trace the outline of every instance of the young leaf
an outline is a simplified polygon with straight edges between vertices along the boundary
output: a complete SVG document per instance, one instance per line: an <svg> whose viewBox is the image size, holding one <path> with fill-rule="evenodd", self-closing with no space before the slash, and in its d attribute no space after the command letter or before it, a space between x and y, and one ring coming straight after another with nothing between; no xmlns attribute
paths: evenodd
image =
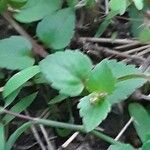
<svg viewBox="0 0 150 150"><path fill-rule="evenodd" d="M150 140L148 136L149 136L150 132L150 117L148 113L144 108L143 106L137 103L133 103L129 105L129 112L132 117L133 117L134 121L134 125L137 132L139 136L143 143L144 142L148 140Z"/></svg>
<svg viewBox="0 0 150 150"><path fill-rule="evenodd" d="M4 98L5 98L10 95L10 94L16 90L26 82L34 76L40 72L39 67L40 66L33 66L28 68L27 68L19 72L10 78L6 84L5 83L3 94Z"/></svg>
<svg viewBox="0 0 150 150"><path fill-rule="evenodd" d="M78 105L79 110L80 109L79 113L80 111L80 116L82 117L83 125L84 125L87 132L89 132L93 130L95 128L106 118L108 113L109 113L111 106L109 102L104 98L100 99L101 98L97 99L99 101L94 104L92 104L91 100L93 99L92 94L88 95L90 96L86 96L81 99Z"/></svg>
<svg viewBox="0 0 150 150"><path fill-rule="evenodd" d="M54 12L59 9L60 9L61 5L61 0L37 0L39 1L35 0L28 0L26 4L21 8L19 12L14 14L15 19L19 21L24 23L28 23L40 20L46 16L53 13Z"/></svg>
<svg viewBox="0 0 150 150"><path fill-rule="evenodd" d="M37 29L37 35L42 42L47 46L50 48L57 49L61 49L67 46L72 38L74 34L75 22L75 15L74 11L70 8L66 8L66 9L59 10L59 11L46 17L38 24Z"/></svg>
<svg viewBox="0 0 150 150"><path fill-rule="evenodd" d="M92 68L92 63L90 59L85 55L78 51L75 51L67 50L64 52L58 52L54 54L50 55L46 58L40 62L40 69L43 74L47 80L51 83L52 83L52 87L58 90L60 90L60 93L65 95L72 96L76 96L80 94L84 88L84 83L88 76Z"/></svg>
<svg viewBox="0 0 150 150"><path fill-rule="evenodd" d="M107 60L105 60L101 61L99 64L98 63L92 71L86 83L86 88L91 92L107 92L108 94L112 93L113 89L114 91L116 79L114 78L112 73L110 69L107 65Z"/></svg>
<svg viewBox="0 0 150 150"><path fill-rule="evenodd" d="M117 145L112 145L107 149L110 150L134 150L134 149L131 145L127 144L115 144Z"/></svg>
<svg viewBox="0 0 150 150"><path fill-rule="evenodd" d="M5 135L4 131L5 133L4 129L4 125L0 123L0 144L1 142L0 147L1 150L5 150Z"/></svg>
<svg viewBox="0 0 150 150"><path fill-rule="evenodd" d="M23 111L29 106L31 106L29 105L33 102L37 95L37 92L34 93L29 95L23 98L9 110L16 113L21 113ZM8 114L7 114L2 118L4 119L2 119L5 124L6 125L16 117L14 116L12 116Z"/></svg>
<svg viewBox="0 0 150 150"><path fill-rule="evenodd" d="M138 10L142 10L144 5L144 4L143 0L133 0L133 1L135 5Z"/></svg>
<svg viewBox="0 0 150 150"><path fill-rule="evenodd" d="M28 122L24 124L20 127L11 135L6 143L6 148L7 150L11 150L13 146L16 141L23 133L24 132L33 124L30 122Z"/></svg>
<svg viewBox="0 0 150 150"><path fill-rule="evenodd" d="M20 36L13 36L11 37L6 39L0 40L0 66L1 68L5 68L14 70L19 69L23 69L33 65L35 61L31 56L31 51L32 47L29 41L26 39Z"/></svg>
<svg viewBox="0 0 150 150"><path fill-rule="evenodd" d="M120 15L123 15L125 13L127 6L127 1L125 0L110 0L110 3L109 3L111 10L115 11L119 11Z"/></svg>

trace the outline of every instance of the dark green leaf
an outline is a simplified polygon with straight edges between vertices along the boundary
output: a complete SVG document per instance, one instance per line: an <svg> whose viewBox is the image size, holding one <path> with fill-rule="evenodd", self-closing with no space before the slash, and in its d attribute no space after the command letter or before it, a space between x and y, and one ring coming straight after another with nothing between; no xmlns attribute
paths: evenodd
<svg viewBox="0 0 150 150"><path fill-rule="evenodd" d="M24 7L22 7L22 8L18 13L14 14L15 19L16 19L21 22L27 23L40 20L41 19L45 17L46 16L51 14L57 10L61 7L61 2L62 4L61 0L37 0L39 1L35 0L28 0Z"/></svg>
<svg viewBox="0 0 150 150"><path fill-rule="evenodd" d="M40 66L34 66L27 68L19 72L10 78L6 84L5 83L3 94L4 98L8 96L13 92L16 90L26 82L34 76L40 72L39 67Z"/></svg>
<svg viewBox="0 0 150 150"><path fill-rule="evenodd" d="M25 5L27 1L30 1L28 0L8 0L9 4L13 7L15 8L19 8Z"/></svg>
<svg viewBox="0 0 150 150"><path fill-rule="evenodd" d="M74 11L70 8L65 8L67 9L63 9L53 14L46 17L38 24L37 31L37 35L44 44L50 48L57 49L61 49L67 46L72 38L74 34L75 22L75 16Z"/></svg>
<svg viewBox="0 0 150 150"><path fill-rule="evenodd" d="M148 139L150 132L150 117L148 113L144 108L143 106L137 103L132 103L134 104L130 104L129 107L129 111L131 116L133 117L134 121L134 125L137 132L139 136L143 143L144 142L148 140L150 140L150 139Z"/></svg>
<svg viewBox="0 0 150 150"><path fill-rule="evenodd" d="M6 0L0 0L0 13L1 13L7 8L7 4Z"/></svg>
<svg viewBox="0 0 150 150"><path fill-rule="evenodd" d="M32 47L29 41L26 39L20 36L13 36L11 37L6 39L0 40L0 67L4 68L13 69L11 70L19 69L23 69L33 65L35 61L31 56L31 51Z"/></svg>
<svg viewBox="0 0 150 150"><path fill-rule="evenodd" d="M86 83L86 88L91 92L107 92L108 94L112 93L112 92L115 88L116 79L114 78L112 73L110 69L107 65L108 60L104 60L102 61L97 65L95 67L92 71Z"/></svg>
<svg viewBox="0 0 150 150"><path fill-rule="evenodd" d="M78 51L75 51L67 50L64 52L58 52L54 54L50 55L45 59L40 62L40 67L41 71L44 75L46 79L50 82L55 89L60 90L60 93L65 95L72 96L76 96L80 94L84 88L84 83L88 76L91 70L92 66L91 60L85 55Z"/></svg>
<svg viewBox="0 0 150 150"><path fill-rule="evenodd" d="M134 150L134 149L131 145L127 144L115 144L117 145L112 145L107 149L110 150Z"/></svg>
<svg viewBox="0 0 150 150"><path fill-rule="evenodd" d="M7 150L11 150L13 146L16 141L23 133L24 132L33 124L30 122L28 122L24 124L15 131L9 138L6 144L6 148Z"/></svg>
<svg viewBox="0 0 150 150"><path fill-rule="evenodd" d="M109 102L103 98L101 99L97 99L99 100L98 102L94 104L95 103L91 103L92 98L93 98L91 93L89 96L83 97L80 101L78 105L78 107L80 110L80 116L82 117L83 125L84 125L87 132L89 132L95 128L106 118L108 113L109 113L111 106Z"/></svg>
<svg viewBox="0 0 150 150"><path fill-rule="evenodd" d="M29 106L31 106L29 105L33 102L37 95L37 92L36 92L32 94L23 98L9 110L16 113L21 113L23 111ZM16 117L14 116L12 116L8 114L7 114L2 118L4 119L2 119L5 124L6 125Z"/></svg>

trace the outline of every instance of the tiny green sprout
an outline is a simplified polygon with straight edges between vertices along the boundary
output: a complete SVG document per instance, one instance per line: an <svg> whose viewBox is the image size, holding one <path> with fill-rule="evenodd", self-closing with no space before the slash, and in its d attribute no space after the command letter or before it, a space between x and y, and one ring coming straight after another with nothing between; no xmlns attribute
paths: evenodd
<svg viewBox="0 0 150 150"><path fill-rule="evenodd" d="M93 106L94 105L98 103L105 98L108 94L107 92L97 92L99 93L95 92L91 95L90 102Z"/></svg>

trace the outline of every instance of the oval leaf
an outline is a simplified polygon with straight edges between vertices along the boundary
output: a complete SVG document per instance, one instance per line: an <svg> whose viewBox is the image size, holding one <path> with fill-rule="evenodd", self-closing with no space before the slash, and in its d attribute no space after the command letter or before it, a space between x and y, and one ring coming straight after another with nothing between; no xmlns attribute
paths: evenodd
<svg viewBox="0 0 150 150"><path fill-rule="evenodd" d="M61 49L65 47L69 44L71 39L72 39L74 33L75 23L75 15L73 10L69 8L65 9L63 9L51 15L46 17L38 24L37 31L37 35L42 42L47 46L50 48L57 49Z"/></svg>
<svg viewBox="0 0 150 150"><path fill-rule="evenodd" d="M52 85L55 89L60 90L60 93L65 95L72 96L76 96L80 94L84 88L84 82L87 78L89 74L92 67L92 64L89 58L85 55L78 51L73 51L67 50L64 52L58 52L54 54L50 55L45 59L40 62L40 67L41 71L45 77Z"/></svg>

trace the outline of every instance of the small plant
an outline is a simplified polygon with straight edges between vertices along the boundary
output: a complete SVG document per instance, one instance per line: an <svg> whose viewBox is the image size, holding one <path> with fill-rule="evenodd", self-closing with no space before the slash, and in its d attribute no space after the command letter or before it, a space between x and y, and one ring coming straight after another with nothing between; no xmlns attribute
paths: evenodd
<svg viewBox="0 0 150 150"><path fill-rule="evenodd" d="M120 142L101 132L97 131L97 127L105 120L115 104L121 103L131 96L135 91L150 81L150 76L149 72L141 70L137 66L125 63L120 60L106 58L94 63L92 59L82 51L84 44L96 44L95 40L90 43L77 36L83 33L77 32L78 25L82 28L87 28L81 25L84 18L81 11L93 12L97 12L97 0L64 0L0 0L0 12L5 19L13 26L20 35L13 36L0 40L0 80L4 86L0 88L1 93L0 122L0 136L1 146L0 150L11 150L14 144L21 135L29 128L37 124L53 127L59 135L64 136L69 135L71 130L92 134L102 139L111 144L108 150L134 150L133 146ZM128 13L131 26L131 33L140 41L133 41L132 45L150 41L150 32L149 19L147 22L148 14L149 2L141 0L110 0L106 8L110 10L104 20L95 31L91 35L98 37L102 36L107 28L115 17ZM149 108L139 103L129 103L129 114L141 142L140 150L148 150L150 146L150 133L149 129L150 123ZM52 115L46 119L39 117L36 118L21 114L20 113L25 112L30 105L35 102L37 107L40 97L45 100L46 106L41 110L48 108ZM7 135L8 126L15 117L23 119L28 122L22 124L18 129L12 133ZM79 124L75 124L72 109L73 102L79 112L79 117L83 120ZM67 114L61 118L58 114L58 105L63 104L64 109L67 108ZM31 35L24 31L34 27L34 31L30 31ZM133 57L123 52L123 57L130 56L129 59L132 59ZM133 18L144 18L137 23ZM143 58L134 56L137 60L144 61ZM93 25L97 20L97 15L93 20ZM143 44L149 48L148 42ZM113 38L109 44L113 45ZM112 51L113 55L119 54ZM43 90L41 95L41 89Z"/></svg>

